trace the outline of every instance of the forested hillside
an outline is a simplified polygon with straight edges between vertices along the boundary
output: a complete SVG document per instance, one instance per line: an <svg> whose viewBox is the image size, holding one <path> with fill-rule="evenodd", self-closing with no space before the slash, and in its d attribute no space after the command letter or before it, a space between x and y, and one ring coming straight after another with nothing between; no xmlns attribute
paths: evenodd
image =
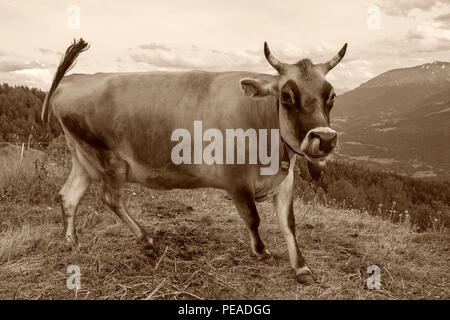
<svg viewBox="0 0 450 320"><path fill-rule="evenodd" d="M36 148L40 145L46 146L51 141L62 132L58 123L54 120L47 124L43 124L40 119L42 103L45 97L45 92L35 88L31 89L24 86L17 86L13 87L6 84L0 85L0 142L3 141L14 143L27 143L31 136L31 145Z"/></svg>
<svg viewBox="0 0 450 320"><path fill-rule="evenodd" d="M450 62L437 61L413 67L390 70L373 78L356 88L345 93L338 97L331 113L332 124L340 133L340 146L338 153L340 159L350 160L361 165L384 170L392 170L396 172L419 178L432 177L436 179L450 180L450 150L449 146L450 134Z"/></svg>
<svg viewBox="0 0 450 320"><path fill-rule="evenodd" d="M395 222L409 222L420 231L430 228L438 228L442 226L450 227L450 181L426 180L408 177L396 173L369 169L344 161L329 161L319 181L313 182L308 173L304 159L299 159L298 164L297 179L297 192L299 196L308 201L314 199L324 204L366 211L374 215L379 215Z"/></svg>

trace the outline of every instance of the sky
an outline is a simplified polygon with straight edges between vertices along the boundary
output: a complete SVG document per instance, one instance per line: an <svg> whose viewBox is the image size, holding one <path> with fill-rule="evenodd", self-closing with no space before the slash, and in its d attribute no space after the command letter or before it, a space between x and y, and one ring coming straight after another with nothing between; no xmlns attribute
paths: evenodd
<svg viewBox="0 0 450 320"><path fill-rule="evenodd" d="M263 42L267 41L273 54L283 62L294 63L303 58L309 58L315 63L324 62L333 57L347 41L348 47L344 60L326 78L339 90L351 89L379 74L391 69L407 67L435 61L450 61L450 0L348 0L344 1L264 0L168 0L164 1L148 0L109 1L103 0L46 0L32 1L0 0L0 83L6 82L12 85L25 85L48 90L53 76L62 54L73 39L81 37L91 44L91 48L80 56L77 64L72 71L76 73L195 70L218 71L242 70L270 73L274 72L263 56Z"/></svg>

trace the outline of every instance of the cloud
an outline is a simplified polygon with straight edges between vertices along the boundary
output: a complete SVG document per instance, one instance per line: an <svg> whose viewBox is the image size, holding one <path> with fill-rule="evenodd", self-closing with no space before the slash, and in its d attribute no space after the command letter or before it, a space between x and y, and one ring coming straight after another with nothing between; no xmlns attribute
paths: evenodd
<svg viewBox="0 0 450 320"><path fill-rule="evenodd" d="M149 66L153 69L172 71L177 70L194 70L217 71L242 70L266 73L275 73L274 69L269 65L264 56L263 48L257 49L231 52L222 50L211 50L196 46L182 47L169 47L164 44L151 43L130 49L130 59L138 64L143 65L149 70ZM301 59L306 58L311 58L315 64L327 61L337 54L343 44L336 45L323 42L312 46L301 47L288 43L269 45L273 54L280 60L287 63L295 63ZM369 61L358 58L353 54L348 56L327 76L331 83L339 88L346 87L354 87L356 83L360 83L366 81L375 75L373 67Z"/></svg>
<svg viewBox="0 0 450 320"><path fill-rule="evenodd" d="M148 44L143 44L137 47L141 48L139 49L150 50L156 50L171 51L171 49L165 45L159 44L153 42Z"/></svg>
<svg viewBox="0 0 450 320"><path fill-rule="evenodd" d="M63 54L61 52L57 52L50 49L44 48L39 48L38 50L41 54L46 55L52 54L55 55L59 55Z"/></svg>
<svg viewBox="0 0 450 320"><path fill-rule="evenodd" d="M40 54L44 56L46 55L39 48L32 55L31 52L27 52L28 56L24 56L20 53L9 51L4 51L0 52L0 83L6 82L12 85L26 85L30 87L37 87L43 89L47 89L52 79L52 71L50 70L56 67L55 65L37 58Z"/></svg>
<svg viewBox="0 0 450 320"><path fill-rule="evenodd" d="M434 22L427 23L419 24L413 29L409 30L406 36L406 42L410 45L410 49L422 52L430 52L437 51L450 50L450 29L443 27L442 23Z"/></svg>
<svg viewBox="0 0 450 320"><path fill-rule="evenodd" d="M393 16L408 16L413 10L430 11L434 7L444 4L449 4L450 0L382 0L380 4L383 13Z"/></svg>
<svg viewBox="0 0 450 320"><path fill-rule="evenodd" d="M162 44L151 43L142 45L135 49L130 49L130 55L133 61L153 66L157 68L180 70L190 70L195 69L211 71L242 69L255 68L255 66L261 65L262 59L262 49L261 54L257 55L249 51L244 51L230 52L218 50L212 50L196 47L198 46L184 47L176 47L170 48Z"/></svg>
<svg viewBox="0 0 450 320"><path fill-rule="evenodd" d="M412 28L407 30L405 34L393 36L373 42L370 48L367 52L371 57L375 58L378 56L389 56L396 58L403 58L414 57L422 53L437 54L450 49L450 29L445 26L441 19L437 19L433 20L428 20L425 22L419 23Z"/></svg>
<svg viewBox="0 0 450 320"><path fill-rule="evenodd" d="M4 61L0 61L0 72L9 72L21 70L26 69L39 68L43 65L35 61L29 62L24 62L8 60L2 60Z"/></svg>
<svg viewBox="0 0 450 320"><path fill-rule="evenodd" d="M327 79L336 87L341 88L353 88L355 85L355 83L362 83L372 78L376 75L373 64L367 60L363 59L355 59L348 61L344 61L339 64L327 75Z"/></svg>
<svg viewBox="0 0 450 320"><path fill-rule="evenodd" d="M441 23L444 27L449 28L450 28L450 13L446 13L448 14L443 14L436 17L435 20L436 22Z"/></svg>
<svg viewBox="0 0 450 320"><path fill-rule="evenodd" d="M290 63L294 63L304 58L309 58L315 63L319 63L327 61L336 55L344 44L343 43L339 46L335 45L325 42L321 42L311 46L301 48L288 43L283 45L279 50L273 50L279 55L279 59L286 62Z"/></svg>
<svg viewBox="0 0 450 320"><path fill-rule="evenodd" d="M4 72L0 71L0 83L7 83L11 85L25 85L29 87L36 87L44 90L48 90L52 77L53 76L50 70L44 69L34 68L36 69L25 69L18 71L8 72Z"/></svg>
<svg viewBox="0 0 450 320"><path fill-rule="evenodd" d="M260 72L275 72L272 67L268 64L264 56L263 47L257 49L230 51L203 48L198 46L176 47L170 47L164 44L156 43L148 43L129 50L131 59L136 63L154 67L161 70L194 70L219 71L242 70ZM327 61L339 52L340 47L323 42L313 46L304 48L298 47L289 43L285 43L271 47L272 53L280 60L287 63L295 63L301 59L306 58L310 58L316 63Z"/></svg>

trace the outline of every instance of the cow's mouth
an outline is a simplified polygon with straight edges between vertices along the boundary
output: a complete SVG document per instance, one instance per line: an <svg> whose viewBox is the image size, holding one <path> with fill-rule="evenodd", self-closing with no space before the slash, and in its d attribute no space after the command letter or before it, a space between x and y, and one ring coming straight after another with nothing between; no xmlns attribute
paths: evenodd
<svg viewBox="0 0 450 320"><path fill-rule="evenodd" d="M310 141L307 148L306 147L305 154L310 158L316 160L322 160L326 158L330 153L331 152L327 152L320 150L320 143L321 143L319 138L314 138L310 140Z"/></svg>
<svg viewBox="0 0 450 320"><path fill-rule="evenodd" d="M328 152L320 150L320 139L316 138L313 138L307 142L304 140L300 149L300 153L290 146L287 142L283 140L286 146L287 145L289 149L295 153L306 157L311 160L320 162L324 160L328 157L331 152L332 151Z"/></svg>

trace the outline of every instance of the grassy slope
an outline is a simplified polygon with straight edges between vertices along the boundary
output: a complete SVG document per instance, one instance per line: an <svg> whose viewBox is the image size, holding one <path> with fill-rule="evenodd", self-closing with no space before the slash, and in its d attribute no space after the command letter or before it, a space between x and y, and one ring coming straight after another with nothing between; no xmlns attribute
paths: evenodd
<svg viewBox="0 0 450 320"><path fill-rule="evenodd" d="M297 285L291 277L287 252L282 235L277 226L270 201L259 206L262 218L262 235L267 247L274 253L276 260L273 264L256 261L249 253L247 234L231 202L225 199L222 191L208 190L159 192L134 188L127 191L130 211L153 233L160 249L160 256L154 261L141 254L134 242L130 231L93 196L89 196L80 208L78 224L83 248L77 251L67 250L61 240L60 210L41 205L2 204L0 246L0 298L13 299L73 299L76 293L66 288L67 267L72 264L79 265L82 273L81 288L76 297L82 299L191 298L244 299L250 298L271 299L394 299L450 298L448 273L449 255L449 235L444 233L414 233L403 225L396 225L365 214L296 203L297 230L300 246L310 266L317 276L318 284L307 288ZM374 291L365 290L366 267L372 264L380 265L382 273L382 290Z"/></svg>
<svg viewBox="0 0 450 320"><path fill-rule="evenodd" d="M63 243L61 235L62 228L59 206L47 204L59 188L68 172L50 161L45 161L47 169L37 169L31 163L16 175L17 160L13 157L10 163L3 161L0 172L0 299L141 299L190 299L194 298L227 299L408 299L450 298L448 268L450 235L444 231L416 234L406 225L393 224L360 212L332 209L296 201L297 235L304 256L317 278L317 285L306 287L299 285L293 280L284 239L278 227L270 201L258 205L262 220L261 233L267 247L276 257L272 263L256 261L250 254L248 234L231 201L226 200L224 192L216 190L154 191L130 185L126 192L129 211L154 235L160 254L154 261L141 253L127 227L96 198L98 186L92 186L79 209L77 225L82 246L80 250L72 250ZM367 266L374 264L381 266L382 290L372 291L366 290ZM67 268L73 264L78 265L82 271L81 288L77 293L66 288ZM19 199L12 201L3 195L5 191L20 195ZM49 176L40 178L45 170Z"/></svg>

